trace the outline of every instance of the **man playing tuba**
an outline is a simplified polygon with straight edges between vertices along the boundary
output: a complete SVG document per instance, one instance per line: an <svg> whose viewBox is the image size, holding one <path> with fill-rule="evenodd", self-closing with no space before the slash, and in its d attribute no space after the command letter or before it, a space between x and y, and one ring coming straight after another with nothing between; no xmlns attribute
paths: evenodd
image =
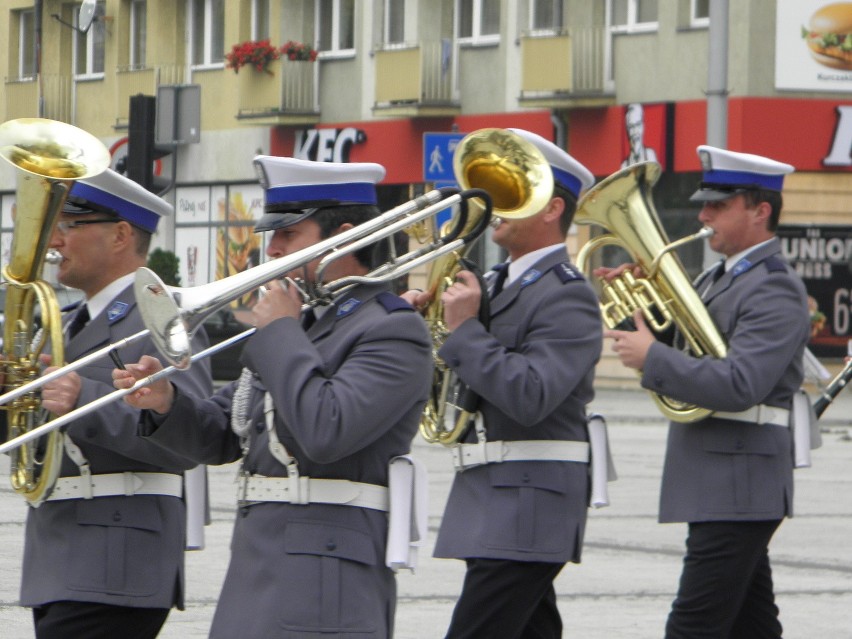
<svg viewBox="0 0 852 639"><path fill-rule="evenodd" d="M691 423L671 422L663 474L659 521L689 523L681 582L666 625L666 638L782 637L774 595L767 545L784 517L793 514L793 455L790 416L793 399L803 380L803 355L810 328L805 285L781 256L781 246L774 233L781 213L783 179L794 167L763 157L699 145L704 181L691 199L703 204L698 220L714 231L708 245L725 259L701 275L695 285L715 323L729 342L725 357L694 357L656 340L639 311L634 316L637 332L610 330L605 335L614 340L613 349L625 365L640 371L643 388L715 411L710 417ZM612 278L610 269L599 269L596 274Z"/></svg>

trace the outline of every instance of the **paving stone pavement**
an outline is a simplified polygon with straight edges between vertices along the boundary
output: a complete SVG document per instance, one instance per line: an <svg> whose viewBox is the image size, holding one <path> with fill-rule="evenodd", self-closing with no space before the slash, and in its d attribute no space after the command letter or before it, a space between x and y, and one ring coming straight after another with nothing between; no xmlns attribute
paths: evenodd
<svg viewBox="0 0 852 639"><path fill-rule="evenodd" d="M566 566L556 582L558 602L565 626L564 636L591 639L655 639L661 637L665 620L677 584L686 530L685 524L658 524L655 517L667 426L647 393L631 390L600 390L592 408L607 416L619 480L609 485L611 507L590 511L582 564ZM770 547L778 603L787 639L852 639L852 394L845 390L821 419L824 445L813 453L813 467L796 471L795 517L783 523ZM431 492L429 534L416 574L400 573L395 639L441 639L463 579L463 562L431 558L431 550L453 474L447 451L416 439L413 451L429 468ZM228 560L235 499L235 465L209 469L213 523L206 528L206 549L187 554L187 610L172 612L160 637L164 639L200 639L206 636ZM32 639L30 611L17 606L25 510L23 500L0 478L0 638ZM9 475L6 456L0 462L0 474Z"/></svg>

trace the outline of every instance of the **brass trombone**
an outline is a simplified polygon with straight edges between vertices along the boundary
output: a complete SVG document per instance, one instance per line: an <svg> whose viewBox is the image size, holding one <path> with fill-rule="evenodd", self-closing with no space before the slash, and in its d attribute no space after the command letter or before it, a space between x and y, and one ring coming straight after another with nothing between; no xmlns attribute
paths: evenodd
<svg viewBox="0 0 852 639"><path fill-rule="evenodd" d="M153 376L137 382L133 388L112 393L0 445L0 455L100 408L151 382L189 367L192 361L204 358L247 338L255 332L253 328L192 356L190 346L191 337L206 318L221 307L268 282L319 258L316 274L321 275L330 263L363 247L393 236L396 232L430 217L452 206L459 205L451 230L427 244L380 266L364 276L349 276L325 283L318 283L308 307L328 303L332 297L360 283L379 283L397 278L424 264L458 250L478 238L490 222L491 198L484 190L444 188L433 190L355 227L309 247L221 280L197 287L183 288L166 286L155 273L146 268L138 268L134 285L138 305L147 329L104 348L0 397L0 403L14 396L33 391L53 379L73 371L117 348L148 335L170 366ZM484 203L485 213L474 228L467 228L468 200L476 198Z"/></svg>

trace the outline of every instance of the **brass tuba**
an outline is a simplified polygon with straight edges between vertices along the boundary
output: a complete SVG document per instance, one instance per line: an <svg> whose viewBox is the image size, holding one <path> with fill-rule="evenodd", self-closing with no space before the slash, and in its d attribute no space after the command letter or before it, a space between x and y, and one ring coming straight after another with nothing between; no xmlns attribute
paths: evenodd
<svg viewBox="0 0 852 639"><path fill-rule="evenodd" d="M497 128L487 128L470 133L461 140L454 153L453 162L455 178L462 189L477 188L486 191L493 199L493 215L506 219L518 219L531 216L543 209L553 194L553 175L549 164L537 147L513 132ZM454 281L459 270L473 267L464 260L471 247L466 244L464 250L456 251L432 262L427 277L427 290L431 295L431 302L423 312L433 341L433 378L432 389L420 422L420 431L426 442L453 445L464 435L476 411L478 397L463 385L458 384L455 376L437 354L448 334L443 318L441 295ZM473 228L480 222L483 211L473 204L465 228ZM487 319L487 307L479 313L483 319Z"/></svg>
<svg viewBox="0 0 852 639"><path fill-rule="evenodd" d="M35 379L40 373L39 354L50 352L57 366L64 362L63 337L61 315L53 288L41 278L51 236L65 200L74 180L94 176L109 166L109 152L101 142L89 134L68 124L39 118L26 118L8 121L0 125L0 155L17 168L16 213L9 262L1 269L6 285L5 318L2 361L6 390ZM62 435L55 431L48 436L16 449L11 458L11 481L13 488L33 506L38 506L50 493L60 470L63 449ZM38 426L44 419L37 394L30 393L3 407L7 412L8 438L12 439ZM41 308L41 330L34 330L35 304Z"/></svg>
<svg viewBox="0 0 852 639"><path fill-rule="evenodd" d="M726 343L691 283L674 249L686 243L712 235L712 230L706 229L673 243L669 242L653 204L651 190L662 172L657 162L642 162L628 167L610 176L595 186L580 200L574 221L580 224L597 224L610 232L586 242L578 254L578 267L586 273L591 252L605 245L621 246L645 273L645 277L636 279L628 270L618 278L602 286L601 312L608 328L630 329L635 310L642 309L644 319L656 334L675 326L685 340L693 356L725 357L727 350ZM708 417L713 411L652 392L653 398L664 415L673 421L687 423Z"/></svg>

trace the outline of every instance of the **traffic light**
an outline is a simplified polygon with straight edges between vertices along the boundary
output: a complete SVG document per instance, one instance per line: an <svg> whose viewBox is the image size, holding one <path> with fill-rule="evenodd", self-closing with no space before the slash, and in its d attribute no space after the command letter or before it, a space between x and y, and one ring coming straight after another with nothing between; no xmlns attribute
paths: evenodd
<svg viewBox="0 0 852 639"><path fill-rule="evenodd" d="M172 187L171 182L154 176L154 161L171 153L171 149L158 148L155 142L156 108L156 97L139 94L130 98L130 106L128 136L128 151L126 161L127 176L148 190L161 195Z"/></svg>

